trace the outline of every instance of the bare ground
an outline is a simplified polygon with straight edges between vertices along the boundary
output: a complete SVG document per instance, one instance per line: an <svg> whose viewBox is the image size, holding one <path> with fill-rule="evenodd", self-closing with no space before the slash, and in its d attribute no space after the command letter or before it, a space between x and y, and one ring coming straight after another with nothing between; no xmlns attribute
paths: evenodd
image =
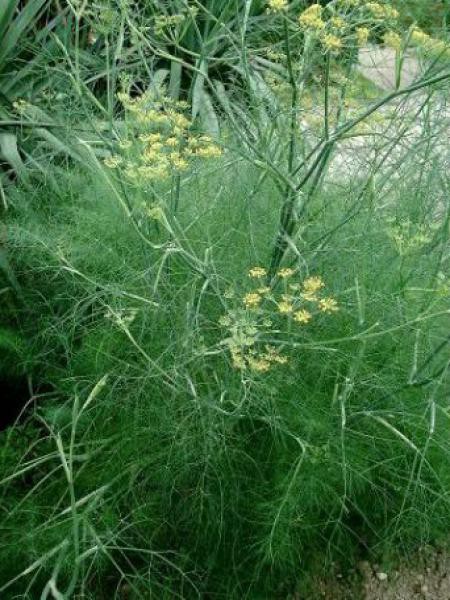
<svg viewBox="0 0 450 600"><path fill-rule="evenodd" d="M443 600L450 600L450 552L426 547L420 550L415 557L406 563L391 569L382 569L378 566L365 561L359 563L353 574L345 578L339 576L328 580L320 579L315 582L315 591L305 595L294 596L294 600Z"/></svg>

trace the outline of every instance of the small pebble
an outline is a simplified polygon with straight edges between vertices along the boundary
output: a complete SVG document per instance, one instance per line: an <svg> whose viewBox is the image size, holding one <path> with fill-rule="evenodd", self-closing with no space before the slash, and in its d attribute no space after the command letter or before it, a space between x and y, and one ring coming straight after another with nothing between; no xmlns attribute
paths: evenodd
<svg viewBox="0 0 450 600"><path fill-rule="evenodd" d="M382 572L377 572L376 574L377 578L381 581L383 581L387 580L388 576L386 573Z"/></svg>

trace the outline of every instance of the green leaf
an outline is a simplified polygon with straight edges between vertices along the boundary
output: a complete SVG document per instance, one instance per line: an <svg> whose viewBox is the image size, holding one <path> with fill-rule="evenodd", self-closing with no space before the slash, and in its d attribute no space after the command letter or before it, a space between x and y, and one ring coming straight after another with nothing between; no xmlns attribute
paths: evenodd
<svg viewBox="0 0 450 600"><path fill-rule="evenodd" d="M5 161L11 166L19 178L25 181L28 181L28 175L26 167L22 160L17 147L17 137L15 134L7 132L0 132L0 154Z"/></svg>
<svg viewBox="0 0 450 600"><path fill-rule="evenodd" d="M152 80L149 87L153 92L160 92L163 85L170 73L168 69L161 68L156 71L152 76Z"/></svg>
<svg viewBox="0 0 450 600"><path fill-rule="evenodd" d="M202 93L199 114L202 122L203 128L214 137L219 137L220 131L219 120L216 112L210 95L203 88Z"/></svg>
<svg viewBox="0 0 450 600"><path fill-rule="evenodd" d="M0 39L4 39L6 33L13 19L14 13L18 5L18 0L3 0L0 4ZM1 62L1 56L0 59Z"/></svg>
<svg viewBox="0 0 450 600"><path fill-rule="evenodd" d="M34 25L39 12L49 0L28 0L25 6L17 15L13 20L11 20L9 11L8 6L5 12L5 23L6 29L3 34L0 44L0 69L14 52L16 52L18 43ZM2 26L0 15L0 27Z"/></svg>
<svg viewBox="0 0 450 600"><path fill-rule="evenodd" d="M230 102L225 88L221 81L215 81L215 90L216 96L225 111L230 119L234 122L235 116Z"/></svg>
<svg viewBox="0 0 450 600"><path fill-rule="evenodd" d="M181 87L182 65L179 61L171 61L170 77L169 88L169 96L175 100L179 99Z"/></svg>
<svg viewBox="0 0 450 600"><path fill-rule="evenodd" d="M205 75L207 77L208 67L207 63L203 58L198 65L198 70L196 74L192 90L192 117L195 118L199 113L203 97Z"/></svg>
<svg viewBox="0 0 450 600"><path fill-rule="evenodd" d="M49 146L56 152L65 154L69 156L78 162L83 162L83 156L76 151L74 149L52 133L47 129L39 127L34 130L34 132L37 136L46 141Z"/></svg>

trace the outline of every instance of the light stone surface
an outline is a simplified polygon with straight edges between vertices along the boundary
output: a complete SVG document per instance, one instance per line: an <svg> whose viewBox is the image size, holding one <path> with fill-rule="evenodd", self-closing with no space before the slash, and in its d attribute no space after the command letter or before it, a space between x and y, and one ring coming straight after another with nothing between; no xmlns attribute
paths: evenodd
<svg viewBox="0 0 450 600"><path fill-rule="evenodd" d="M398 97L381 107L376 114L376 123L370 126L371 134L353 137L339 143L334 152L327 178L329 182L352 179L363 179L370 170L374 162L390 147L389 156L383 166L382 172L392 171L392 177L400 176L400 170L395 166L405 164L404 158L414 161L420 161L421 152L430 166L439 162L444 170L450 170L450 109L448 99L436 93L431 101L432 110L419 112L422 103L426 100L427 92L423 89L411 94ZM360 50L357 71L377 86L380 90L380 98L395 89L395 51L389 48L368 46ZM420 79L424 72L424 67L414 55L410 54L405 59L402 67L401 88L407 87Z"/></svg>
<svg viewBox="0 0 450 600"><path fill-rule="evenodd" d="M391 91L395 89L396 77L396 53L393 49L379 46L365 46L359 52L359 63L357 69L361 74L380 88L386 91ZM412 52L404 57L402 63L400 83L401 87L407 87L419 79L424 69Z"/></svg>

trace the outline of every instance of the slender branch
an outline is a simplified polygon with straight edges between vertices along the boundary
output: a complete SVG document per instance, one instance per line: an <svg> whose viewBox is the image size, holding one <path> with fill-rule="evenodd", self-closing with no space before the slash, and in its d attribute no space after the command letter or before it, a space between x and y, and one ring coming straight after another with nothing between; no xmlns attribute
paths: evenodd
<svg viewBox="0 0 450 600"><path fill-rule="evenodd" d="M275 244L268 273L268 280L272 281L276 271L285 253L287 241L286 237L294 227L295 216L294 212L297 193L290 186L286 186L285 199L281 213L279 230ZM294 163L296 151L297 125L297 114L298 92L296 80L293 68L292 57L289 35L288 20L286 16L284 18L284 26L285 46L287 61L287 66L291 91L290 121L289 144L288 150L287 169L290 176L294 169Z"/></svg>

